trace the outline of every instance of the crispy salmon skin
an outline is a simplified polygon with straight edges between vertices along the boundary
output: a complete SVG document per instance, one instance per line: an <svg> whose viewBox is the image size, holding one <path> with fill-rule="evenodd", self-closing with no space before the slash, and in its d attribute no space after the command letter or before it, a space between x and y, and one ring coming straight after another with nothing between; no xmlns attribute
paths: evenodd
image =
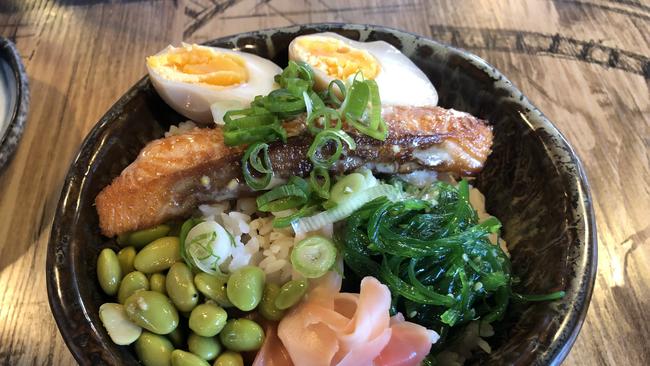
<svg viewBox="0 0 650 366"><path fill-rule="evenodd" d="M126 232L147 228L170 220L187 216L200 204L229 199L252 193L243 182L240 163L243 148L225 146L221 129L195 128L187 132L155 140L146 145L135 160L96 197L96 206L102 233L110 237ZM486 122L465 113L438 107L386 107L382 113L390 133L385 141L376 140L346 128L357 144L356 150L345 150L342 159L331 168L339 174L365 166L380 173L408 173L420 170L431 170L459 175L474 175L481 170L491 150L493 136L491 128ZM306 154L312 139L307 131L303 117L285 123L289 136L287 143L270 143L269 151L275 178L287 178L293 175L305 176L312 169Z"/></svg>

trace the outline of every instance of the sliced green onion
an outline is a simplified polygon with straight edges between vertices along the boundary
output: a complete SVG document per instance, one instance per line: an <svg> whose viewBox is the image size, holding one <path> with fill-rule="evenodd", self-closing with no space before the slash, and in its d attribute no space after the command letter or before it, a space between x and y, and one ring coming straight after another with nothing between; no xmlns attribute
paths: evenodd
<svg viewBox="0 0 650 366"><path fill-rule="evenodd" d="M269 146L265 143L257 142L248 147L241 161L242 165L242 173L247 184L254 190L261 190L268 186L273 176L273 172L268 150ZM263 175L260 177L255 177L250 169L252 167L257 173ZM260 158L260 152L262 155Z"/></svg>
<svg viewBox="0 0 650 366"><path fill-rule="evenodd" d="M264 142L269 142L280 139L285 143L287 138L286 130L279 124L243 129L239 129L228 131L229 130L224 131L224 142L226 145L233 146L263 141Z"/></svg>
<svg viewBox="0 0 650 366"><path fill-rule="evenodd" d="M282 228L290 226L292 223L300 218L314 214L317 211L318 207L317 205L313 205L305 204L301 209L290 215L283 217L278 217L274 218L273 223L273 228Z"/></svg>
<svg viewBox="0 0 650 366"><path fill-rule="evenodd" d="M228 145L233 146L243 144L258 142L267 142L280 139L285 143L287 136L286 132L280 123L277 117L270 113L267 109L259 107L246 108L248 109L227 111L224 115L224 142Z"/></svg>
<svg viewBox="0 0 650 366"><path fill-rule="evenodd" d="M346 200L352 195L357 192L370 187L366 187L366 177L359 173L351 173L339 179L332 187L330 194L330 202L337 204L342 201ZM376 180L371 182L376 186Z"/></svg>
<svg viewBox="0 0 650 366"><path fill-rule="evenodd" d="M364 99L366 103L362 112L362 114L354 114L359 112L353 108L351 111L345 111L343 112L346 117L347 122L353 127L365 134L378 140L384 141L386 139L388 132L386 124L381 115L381 102L378 87L374 80L367 80L363 82L368 92L368 99ZM368 102L370 103L369 113L367 112ZM365 94L365 88L363 92Z"/></svg>
<svg viewBox="0 0 650 366"><path fill-rule="evenodd" d="M316 135L307 153L308 157L315 167L329 168L331 166L339 159L343 151L343 140L348 146L352 150L356 149L356 144L352 138L348 134L341 130L323 130ZM334 143L334 147L335 151L328 157L324 157L322 150L330 142Z"/></svg>
<svg viewBox="0 0 650 366"><path fill-rule="evenodd" d="M319 167L315 167L310 173L310 180L309 180L312 191L316 193L320 197L323 199L329 199L330 195L330 188L331 182L329 172L325 168ZM322 184L318 182L322 177Z"/></svg>
<svg viewBox="0 0 650 366"><path fill-rule="evenodd" d="M238 128L244 128L257 127L263 125L267 125L276 122L277 118L270 113L266 109L258 107L249 108L238 110L230 110L224 114L224 118L225 128L231 129Z"/></svg>
<svg viewBox="0 0 650 366"><path fill-rule="evenodd" d="M283 87L286 87L287 80L298 79L304 80L310 82L310 88L314 82L314 73L310 65L301 61L297 61L289 60L287 67L283 70L281 74L275 76L275 81Z"/></svg>
<svg viewBox="0 0 650 366"><path fill-rule="evenodd" d="M358 192L352 195L344 202L342 202L333 208L309 217L302 218L292 223L292 227L296 233L303 233L318 230L327 225L341 220L349 216L365 204L379 197L386 197L391 201L396 200L399 196L399 192L394 186L386 184L382 184Z"/></svg>
<svg viewBox="0 0 650 366"><path fill-rule="evenodd" d="M302 91L297 95L287 89L275 89L265 97L257 98L253 101L252 105L263 108L283 119L295 116L305 111L305 103L302 96Z"/></svg>
<svg viewBox="0 0 650 366"><path fill-rule="evenodd" d="M297 64L298 68L298 77L309 82L310 83L310 87L312 87L314 83L315 77L313 70L310 65L305 62L301 61L297 61L299 62L294 62Z"/></svg>
<svg viewBox="0 0 650 366"><path fill-rule="evenodd" d="M313 106L312 101L308 94L307 95L307 91L303 91L302 94L307 114L307 118L309 119L313 112Z"/></svg>
<svg viewBox="0 0 650 366"><path fill-rule="evenodd" d="M333 105L337 108L341 106L343 102L346 98L346 88L344 83L340 80L332 80L329 84L327 89L326 98L329 103ZM340 100L333 87L337 86L342 96Z"/></svg>
<svg viewBox="0 0 650 366"><path fill-rule="evenodd" d="M281 74L275 76L275 81L285 90L297 97L302 97L303 92L311 90L314 84L314 75L313 71L309 65L303 62L289 61L288 65Z"/></svg>
<svg viewBox="0 0 650 366"><path fill-rule="evenodd" d="M289 183L275 188L270 191L263 194L256 199L257 206L260 211L269 212L276 212L298 207L307 202L309 194L309 184L303 179L295 176L290 179Z"/></svg>
<svg viewBox="0 0 650 366"><path fill-rule="evenodd" d="M307 278L318 278L326 274L333 266L336 260L337 253L335 245L330 240L320 236L313 236L302 240L295 245L291 253L291 261L293 268Z"/></svg>
<svg viewBox="0 0 650 366"><path fill-rule="evenodd" d="M196 218L190 218L183 223L180 230L179 234L180 250L180 254L186 264L191 267L193 266L193 262L186 252L185 246L185 242L188 234L193 227L204 221L204 220Z"/></svg>
<svg viewBox="0 0 650 366"><path fill-rule="evenodd" d="M369 89L370 99L369 98L370 105L369 122L368 126L373 130L377 130L379 127L379 123L381 120L381 104L379 91L377 83L373 80L366 80L365 83Z"/></svg>
<svg viewBox="0 0 650 366"><path fill-rule="evenodd" d="M327 107L323 101L319 95L313 91L310 91L308 94L312 104L313 108L313 110L316 110Z"/></svg>
<svg viewBox="0 0 650 366"><path fill-rule="evenodd" d="M339 112L331 108L324 107L316 110L313 113L309 114L306 120L306 124L308 128L311 133L316 134L323 130L340 130L342 127L342 123L341 118ZM316 122L318 122L323 126L316 126ZM333 120L335 123L333 126L331 123Z"/></svg>
<svg viewBox="0 0 650 366"><path fill-rule="evenodd" d="M226 260L231 254L232 249L235 245L233 236L228 232L217 222L208 220L195 225L188 233L184 241L184 246L186 253L191 259L194 266L204 272L211 274L218 274L220 271L218 266Z"/></svg>
<svg viewBox="0 0 650 366"><path fill-rule="evenodd" d="M369 85L365 82L357 81L355 80L350 87L347 95L340 108L342 114L346 119L357 120L362 118L367 108L370 97L370 90Z"/></svg>

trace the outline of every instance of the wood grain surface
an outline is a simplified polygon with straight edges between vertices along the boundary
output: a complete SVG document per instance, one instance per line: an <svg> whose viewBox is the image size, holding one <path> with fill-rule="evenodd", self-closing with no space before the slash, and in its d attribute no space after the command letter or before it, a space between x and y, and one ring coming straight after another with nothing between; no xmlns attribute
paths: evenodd
<svg viewBox="0 0 650 366"><path fill-rule="evenodd" d="M31 90L31 110L21 144L10 165L0 173L0 365L74 364L50 313L45 286L45 255L52 220L65 173L85 135L111 104L145 73L144 58L169 44L184 41L199 42L224 35L263 28L313 22L335 21L381 24L421 34L475 52L506 74L565 134L584 162L594 195L599 237L599 271L596 287L584 327L565 365L650 365L650 187L650 3L639 0L406 0L393 1L367 0L177 0L173 1L29 0L1 0L0 5L0 34L15 41L24 59Z"/></svg>

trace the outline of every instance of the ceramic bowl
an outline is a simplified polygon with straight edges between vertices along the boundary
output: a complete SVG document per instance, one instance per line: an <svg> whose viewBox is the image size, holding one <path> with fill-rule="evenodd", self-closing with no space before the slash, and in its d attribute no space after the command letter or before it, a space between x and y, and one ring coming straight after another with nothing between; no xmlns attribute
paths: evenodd
<svg viewBox="0 0 650 366"><path fill-rule="evenodd" d="M18 51L14 43L4 37L0 37L0 173L4 172L4 168L9 162L18 145L24 129L29 107L29 98L28 79Z"/></svg>
<svg viewBox="0 0 650 366"><path fill-rule="evenodd" d="M534 303L510 308L506 319L495 325L496 335L489 339L494 351L471 361L484 364L540 365L561 363L575 340L585 316L593 288L596 270L596 233L589 187L578 157L556 127L502 74L477 56L410 33L378 26L343 24L315 24L245 33L212 40L208 45L242 50L271 59L281 66L286 65L288 44L295 36L329 30L360 41L384 40L398 48L415 62L429 77L439 92L441 106L466 111L490 122L495 132L493 152L476 183L487 198L487 210L500 218L504 225L504 237L512 249L513 271L521 280L514 290L524 293L545 293L564 289L567 295L562 301ZM132 348L113 345L97 316L99 305L110 300L102 292L96 279L96 260L99 250L107 245L107 239L101 236L94 201L96 195L133 160L145 143L162 136L169 126L185 120L160 99L146 76L130 89L100 120L86 138L67 175L54 222L48 249L47 272L49 299L54 316L65 341L79 363L97 365L137 364Z"/></svg>

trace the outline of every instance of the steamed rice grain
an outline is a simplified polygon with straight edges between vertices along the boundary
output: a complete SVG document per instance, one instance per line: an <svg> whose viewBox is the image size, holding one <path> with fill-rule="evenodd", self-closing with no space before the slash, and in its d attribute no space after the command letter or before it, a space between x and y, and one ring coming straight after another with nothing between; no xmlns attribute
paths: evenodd
<svg viewBox="0 0 650 366"><path fill-rule="evenodd" d="M296 237L291 227L285 228L273 228L273 217L281 217L292 213L291 210L260 217L254 217L261 214L256 211L255 199L243 198L238 200L232 205L228 202L199 206L199 210L204 218L208 220L214 220L223 226L233 237L234 245L232 252L232 257L223 263L220 269L230 272L247 265L255 265L262 269L267 277L267 281L282 284L291 279L300 278L300 274L295 272L290 262L290 254L293 247L298 241L314 233ZM331 238L333 229L332 225L327 226L317 234Z"/></svg>

